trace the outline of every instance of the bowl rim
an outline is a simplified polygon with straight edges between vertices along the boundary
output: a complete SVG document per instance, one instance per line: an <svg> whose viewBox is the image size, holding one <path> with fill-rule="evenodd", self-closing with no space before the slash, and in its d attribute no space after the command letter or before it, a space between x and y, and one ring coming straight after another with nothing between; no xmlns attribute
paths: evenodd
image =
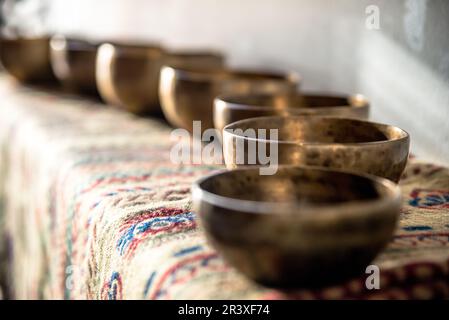
<svg viewBox="0 0 449 320"><path fill-rule="evenodd" d="M125 43L103 42L98 46L97 51L97 61L106 54L104 52L109 52L106 55L116 60L120 59L124 59L128 60L133 59L152 59L150 60L158 59L162 59L165 53L164 49L160 46L151 44L145 45L143 44Z"/></svg>
<svg viewBox="0 0 449 320"><path fill-rule="evenodd" d="M280 116L272 116L254 117L236 121L226 125L223 129L223 139L225 134L236 138L250 141L270 143L276 143L282 145L313 146L347 146L358 147L390 143L394 142L409 141L410 137L409 133L403 129L396 126L365 120L343 117L335 116L313 115L301 115ZM378 126L388 128L392 128L401 132L402 136L398 138L374 141L354 142L341 143L335 142L323 142L305 141L283 140L276 140L257 138L248 137L236 134L227 130L232 126L240 125L242 123L253 121L257 119L277 119L282 118L286 119L299 118L312 118L317 119L329 119L337 121L343 120L357 122L369 125Z"/></svg>
<svg viewBox="0 0 449 320"><path fill-rule="evenodd" d="M339 218L346 215L352 216L355 211L368 213L386 208L392 205L396 205L400 206L402 198L401 190L399 185L387 179L369 174L348 170L335 169L316 166L284 165L279 165L279 169L299 168L306 171L308 170L326 172L335 172L347 175L355 176L364 178L377 186L384 188L387 192L375 199L361 200L352 200L339 203L325 204L314 204L291 201L285 202L260 201L248 200L226 197L206 190L201 186L204 181L228 174L238 171L259 170L260 166L245 166L230 170L225 169L217 171L196 180L191 187L193 201L198 200L207 202L216 206L232 210L256 215L263 214L271 214L276 211L276 215L281 214L292 214L292 210L297 211L293 214L308 215L312 215L312 219L317 217L313 214L316 210L320 210L320 214L318 218L334 216L335 212L339 210Z"/></svg>
<svg viewBox="0 0 449 320"><path fill-rule="evenodd" d="M224 65L220 67L203 69L194 67L182 66L165 65L160 69L172 69L172 72L177 75L180 79L192 81L207 81L212 82L234 77L238 79L242 75L261 76L260 80L264 81L283 82L296 86L300 85L302 82L302 77L298 72L290 70L289 71L272 69L230 68Z"/></svg>
<svg viewBox="0 0 449 320"><path fill-rule="evenodd" d="M195 57L216 58L225 61L226 57L224 53L218 50L203 48L196 48L190 49L186 48L184 49L169 49L165 50L165 54L166 58L178 58L188 57L186 58ZM176 68L178 67L175 65L166 65Z"/></svg>
<svg viewBox="0 0 449 320"><path fill-rule="evenodd" d="M305 98L332 98L346 100L347 104L343 104L315 107L297 107L293 105L284 108L281 110L290 111L295 111L299 110L304 111L315 111L319 110L324 112L328 110L338 111L339 110L358 109L362 110L369 109L370 103L366 96L358 93L348 94L329 92L308 91L302 92L300 91L293 93L296 98L302 96ZM243 102L239 102L239 99L242 99L252 97L274 97L274 94L261 94L256 94L247 95L239 94L229 94L217 96L214 100L214 104L224 104L227 109L236 110L267 111L275 109L272 105L254 104Z"/></svg>
<svg viewBox="0 0 449 320"><path fill-rule="evenodd" d="M53 36L48 34L43 34L45 35L39 35L27 37L28 36L8 36L0 35L0 42L19 43L24 43L41 42L39 41L45 42L49 42Z"/></svg>
<svg viewBox="0 0 449 320"><path fill-rule="evenodd" d="M60 34L56 34L51 37L49 44L51 51L57 51L80 52L95 52L102 43L103 42L98 42L87 39L80 37L73 37L66 35ZM74 42L78 44L77 46L73 46Z"/></svg>

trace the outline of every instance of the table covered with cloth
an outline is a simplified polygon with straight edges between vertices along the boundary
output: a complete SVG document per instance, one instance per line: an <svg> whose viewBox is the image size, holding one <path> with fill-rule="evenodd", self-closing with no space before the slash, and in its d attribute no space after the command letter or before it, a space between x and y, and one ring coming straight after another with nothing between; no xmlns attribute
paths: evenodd
<svg viewBox="0 0 449 320"><path fill-rule="evenodd" d="M225 262L208 244L191 207L190 186L195 179L222 168L218 166L175 164L170 161L171 129L161 119L139 118L95 101L19 86L3 76L0 80L0 186L2 203L0 237L1 281L13 298L26 299L295 299L449 298L449 169L412 158L400 182L403 194L403 206L395 235L388 246L373 263L380 268L380 289L369 290L365 284L368 274L332 287L317 289L278 290L259 286L246 279Z"/></svg>

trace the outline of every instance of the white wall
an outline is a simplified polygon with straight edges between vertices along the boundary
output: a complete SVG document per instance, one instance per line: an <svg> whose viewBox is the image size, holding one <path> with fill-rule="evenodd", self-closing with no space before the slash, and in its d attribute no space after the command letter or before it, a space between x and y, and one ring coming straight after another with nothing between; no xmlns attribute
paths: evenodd
<svg viewBox="0 0 449 320"><path fill-rule="evenodd" d="M228 53L232 66L242 66L297 70L305 78L304 89L361 92L370 98L373 106L372 116L375 120L398 125L409 131L412 137L412 150L420 157L445 164L449 164L449 1L437 0L224 0L43 0L50 3L48 26L54 31L85 35L98 38L129 37L161 41L170 47L211 47L221 49ZM380 30L367 30L365 9L370 3L380 8Z"/></svg>

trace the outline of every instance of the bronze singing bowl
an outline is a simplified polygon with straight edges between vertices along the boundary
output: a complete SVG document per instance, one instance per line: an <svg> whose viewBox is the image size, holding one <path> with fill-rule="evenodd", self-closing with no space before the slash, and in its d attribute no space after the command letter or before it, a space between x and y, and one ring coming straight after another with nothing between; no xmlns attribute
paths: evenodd
<svg viewBox="0 0 449 320"><path fill-rule="evenodd" d="M159 72L162 64L163 52L161 47L149 45L131 45L107 43L100 46L97 54L96 77L97 87L102 98L108 103L119 107L136 114L157 110L158 98L157 93Z"/></svg>
<svg viewBox="0 0 449 320"><path fill-rule="evenodd" d="M227 168L235 168L242 165L253 164L255 158L255 164L259 164L259 158L256 152L248 159L248 150L255 147L257 151L263 147L264 152L271 157L269 149L277 147L278 164L284 164L307 165L342 169L371 174L389 179L398 182L407 162L410 142L408 133L398 127L377 123L359 120L333 117L303 115L284 117L279 116L254 118L243 120L227 125L223 130L223 153ZM271 138L269 129L277 129L278 135L277 139ZM266 137L258 136L258 129L267 129Z"/></svg>
<svg viewBox="0 0 449 320"><path fill-rule="evenodd" d="M96 59L97 49L99 44L83 40L70 38L58 35L53 37L50 43L51 63L54 73L58 79L67 88L74 91L97 94L95 77Z"/></svg>
<svg viewBox="0 0 449 320"><path fill-rule="evenodd" d="M296 91L299 81L299 76L293 73L285 74L281 73L231 70L222 68L198 69L200 68L181 68L170 66L164 66L161 71L160 96L161 104L163 112L169 122L175 127L180 127L188 130L192 132L193 121L201 121L201 130L213 128L213 102L216 96L227 93L239 94L262 93L286 93Z"/></svg>
<svg viewBox="0 0 449 320"><path fill-rule="evenodd" d="M317 287L336 283L361 274L392 237L397 221L401 204L399 187L389 180L368 175L362 175L324 168L281 166L275 175L260 175L257 167L248 167L219 173L200 179L192 187L193 207L200 218L200 224L210 242L228 263L248 277L261 284L280 287Z"/></svg>
<svg viewBox="0 0 449 320"><path fill-rule="evenodd" d="M44 82L54 80L54 76L51 69L50 60L49 43L50 39L47 37L43 37L39 38L0 38L0 61L6 71L15 78L22 82Z"/></svg>
<svg viewBox="0 0 449 320"><path fill-rule="evenodd" d="M227 125L236 121L254 117L271 116L304 115L302 114L336 116L350 118L367 119L369 114L369 103L367 99L361 95L357 94L353 95L309 94L293 93L295 94L267 94L245 95L228 95L217 97L214 102L214 127L220 131Z"/></svg>

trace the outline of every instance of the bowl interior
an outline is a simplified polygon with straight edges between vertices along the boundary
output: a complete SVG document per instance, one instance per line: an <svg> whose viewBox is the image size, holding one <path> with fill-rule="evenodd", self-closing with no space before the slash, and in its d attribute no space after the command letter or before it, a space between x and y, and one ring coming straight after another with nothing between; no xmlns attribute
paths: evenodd
<svg viewBox="0 0 449 320"><path fill-rule="evenodd" d="M99 54L103 57L109 57L109 59L117 60L122 62L135 61L144 62L150 59L160 59L163 54L163 49L157 45L140 43L110 42L106 42L99 46Z"/></svg>
<svg viewBox="0 0 449 320"><path fill-rule="evenodd" d="M236 122L226 127L225 130L234 129L241 129L243 134L233 133L238 135L249 136L253 133L257 133L259 129L267 129L267 139L274 139L270 134L270 129L278 129L278 136L277 141L296 143L369 143L400 139L408 135L402 130L392 126L352 119L324 117L318 116L292 116L290 117L264 117L248 119Z"/></svg>
<svg viewBox="0 0 449 320"><path fill-rule="evenodd" d="M54 36L50 42L51 48L54 50L75 51L96 51L99 44L80 39L72 38L68 38L61 36Z"/></svg>
<svg viewBox="0 0 449 320"><path fill-rule="evenodd" d="M340 95L332 95L306 94L297 93L293 94L262 94L246 95L221 97L220 100L230 103L239 108L266 107L277 109L294 108L318 108L341 107L363 107L367 105L366 99L359 95L348 96Z"/></svg>
<svg viewBox="0 0 449 320"><path fill-rule="evenodd" d="M0 35L0 42L4 44L14 45L21 44L26 44L35 45L39 43L43 43L48 45L49 40L50 42L50 37L46 36L38 37L28 37L30 38L24 37L9 37Z"/></svg>
<svg viewBox="0 0 449 320"><path fill-rule="evenodd" d="M212 51L188 50L189 51L185 50L186 51L167 52L166 55L168 58L179 59L202 58L214 58L221 59L225 58L220 53Z"/></svg>
<svg viewBox="0 0 449 320"><path fill-rule="evenodd" d="M229 69L219 66L213 66L205 68L194 67L186 66L181 67L176 67L175 70L176 72L181 78L194 80L195 79L207 79L211 80L216 79L229 78L233 79L234 78L246 80L266 80L285 81L298 82L294 74L285 74L280 72L268 71L237 70Z"/></svg>
<svg viewBox="0 0 449 320"><path fill-rule="evenodd" d="M211 177L199 183L199 187L209 193L230 200L239 200L274 203L293 203L299 205L329 205L353 201L366 201L379 199L391 193L385 185L367 177L348 173L321 169L281 166L275 175L260 175L257 168L248 168L225 172Z"/></svg>

